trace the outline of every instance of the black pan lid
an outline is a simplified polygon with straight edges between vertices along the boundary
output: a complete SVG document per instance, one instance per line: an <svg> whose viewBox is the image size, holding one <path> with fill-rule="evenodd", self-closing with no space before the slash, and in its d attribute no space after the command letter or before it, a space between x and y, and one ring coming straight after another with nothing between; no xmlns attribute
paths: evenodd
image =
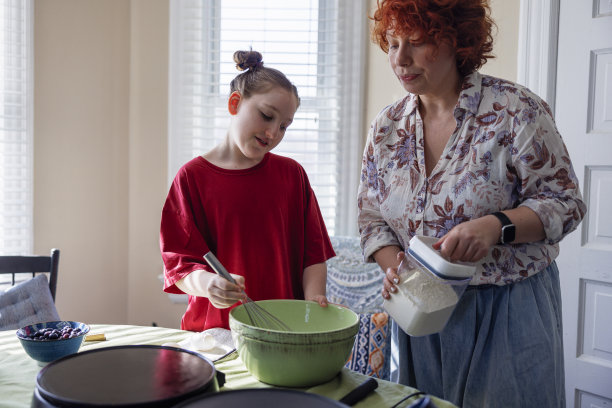
<svg viewBox="0 0 612 408"><path fill-rule="evenodd" d="M337 401L320 395L297 390L280 388L254 388L252 389L234 390L208 394L190 399L175 406L175 408L220 408L237 407L260 408L280 407L303 408L345 408L349 406Z"/></svg>
<svg viewBox="0 0 612 408"><path fill-rule="evenodd" d="M56 405L86 407L90 406L143 407L171 406L186 399L200 394L211 388L216 390L215 371L213 363L200 354L179 348L145 345L137 346L121 346L102 348L86 351L64 357L49 364L40 371L36 380L36 388L43 399Z"/></svg>

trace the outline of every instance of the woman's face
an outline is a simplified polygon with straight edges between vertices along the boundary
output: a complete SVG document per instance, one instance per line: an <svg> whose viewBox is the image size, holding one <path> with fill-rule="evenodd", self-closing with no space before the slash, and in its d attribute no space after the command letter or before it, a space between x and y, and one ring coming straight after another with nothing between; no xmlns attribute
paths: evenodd
<svg viewBox="0 0 612 408"><path fill-rule="evenodd" d="M287 127L291 124L298 105L294 94L280 87L274 87L265 93L253 94L247 99L238 92L231 93L229 104L229 111L233 115L229 135L235 151L245 161L259 162L265 154L273 149L282 141Z"/></svg>
<svg viewBox="0 0 612 408"><path fill-rule="evenodd" d="M388 54L391 67L393 71L406 91L419 95L429 95L433 96L444 93L457 88L459 79L459 73L456 65L455 50L446 42L436 44L418 41L420 35L416 34L403 37L388 33L389 50Z"/></svg>

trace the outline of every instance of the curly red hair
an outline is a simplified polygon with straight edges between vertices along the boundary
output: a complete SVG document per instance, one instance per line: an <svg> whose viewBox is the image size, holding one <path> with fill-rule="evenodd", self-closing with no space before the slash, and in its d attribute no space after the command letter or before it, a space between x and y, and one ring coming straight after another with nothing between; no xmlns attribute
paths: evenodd
<svg viewBox="0 0 612 408"><path fill-rule="evenodd" d="M379 45L386 54L389 50L389 44L387 40L387 33L391 32L396 36L404 37L416 34L423 37L418 40L437 44L447 40L456 51L457 66L461 75L466 75L478 69L490 58L495 58L492 54L493 42L492 29L496 26L490 16L490 9L487 0L377 0L377 8L373 16L372 40Z"/></svg>

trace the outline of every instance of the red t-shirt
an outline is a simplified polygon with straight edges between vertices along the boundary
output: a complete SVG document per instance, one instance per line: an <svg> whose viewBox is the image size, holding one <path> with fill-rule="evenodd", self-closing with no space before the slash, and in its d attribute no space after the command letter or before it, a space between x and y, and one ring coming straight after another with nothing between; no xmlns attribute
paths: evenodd
<svg viewBox="0 0 612 408"><path fill-rule="evenodd" d="M219 168L201 157L196 157L181 168L174 179L162 212L160 238L161 252L165 268L164 291L170 293L183 293L174 283L198 268L213 271L202 257L211 250L229 272L245 276L245 291L253 300L276 299L303 299L302 276L305 267L324 262L335 255L330 242L318 204L303 168L293 159L268 153L259 164L249 169L233 170ZM217 309L204 297L189 296L189 304L180 324L183 330L200 331L213 327L229 328L229 309Z"/></svg>

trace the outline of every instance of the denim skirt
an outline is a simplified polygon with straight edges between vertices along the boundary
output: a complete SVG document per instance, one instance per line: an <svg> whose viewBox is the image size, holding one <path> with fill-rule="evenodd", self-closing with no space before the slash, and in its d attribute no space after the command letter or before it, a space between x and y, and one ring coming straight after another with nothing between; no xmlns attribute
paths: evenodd
<svg viewBox="0 0 612 408"><path fill-rule="evenodd" d="M415 337L408 336L393 321L392 326L391 380L414 387L422 391L449 401L461 407L565 407L564 372L563 358L561 301L559 273L555 262L544 270L520 282L503 286L490 285L482 286L470 286L463 295L443 331L429 336Z"/></svg>

